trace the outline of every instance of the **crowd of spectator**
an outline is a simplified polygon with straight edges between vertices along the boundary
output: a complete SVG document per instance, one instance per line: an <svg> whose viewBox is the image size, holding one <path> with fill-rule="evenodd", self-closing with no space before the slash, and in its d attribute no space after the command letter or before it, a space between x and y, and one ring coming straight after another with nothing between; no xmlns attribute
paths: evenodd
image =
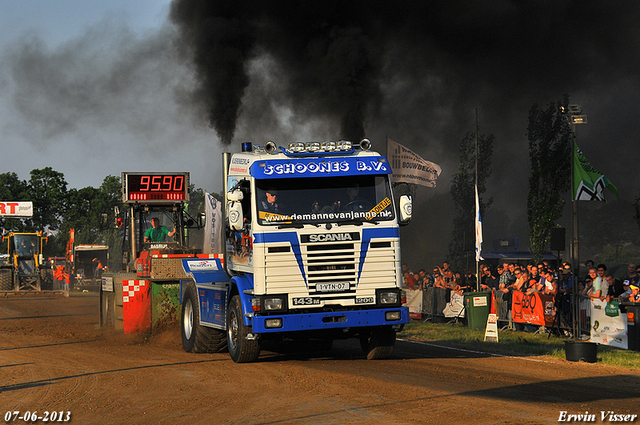
<svg viewBox="0 0 640 425"><path fill-rule="evenodd" d="M521 265L511 262L500 263L495 269L483 263L479 267L479 283L475 280L474 272L454 272L450 267L450 263L446 261L440 266L434 266L430 273L422 268L416 275L403 264L402 269L404 287L413 290L423 290L430 287L446 289L459 294L471 291L502 291L502 298L510 307L513 291L520 291L528 294L537 293L554 296L556 308L565 314L569 312L575 284L577 287L577 295L608 302L614 301L623 302L640 302L640 266L629 264L624 279L618 279L608 272L606 264L595 265L593 261L589 260L585 262L587 273L583 276L574 276L571 264L563 261L558 268L553 267L546 261L536 264Z"/></svg>

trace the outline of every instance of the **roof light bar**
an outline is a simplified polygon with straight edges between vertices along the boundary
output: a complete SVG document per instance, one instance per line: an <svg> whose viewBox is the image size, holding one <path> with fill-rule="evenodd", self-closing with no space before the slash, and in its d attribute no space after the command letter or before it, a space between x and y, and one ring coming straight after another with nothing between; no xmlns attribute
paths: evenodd
<svg viewBox="0 0 640 425"><path fill-rule="evenodd" d="M342 140L338 141L308 142L302 142L290 143L285 150L285 153L290 154L304 154L323 153L346 152L353 151L353 146L351 142L346 140Z"/></svg>

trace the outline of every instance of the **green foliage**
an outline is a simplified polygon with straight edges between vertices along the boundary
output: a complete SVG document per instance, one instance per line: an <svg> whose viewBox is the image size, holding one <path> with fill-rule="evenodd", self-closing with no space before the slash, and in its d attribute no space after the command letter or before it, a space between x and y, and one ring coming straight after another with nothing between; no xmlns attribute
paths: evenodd
<svg viewBox="0 0 640 425"><path fill-rule="evenodd" d="M449 250L449 259L454 269L460 270L468 268L468 261L475 260L475 198L476 164L476 152L475 133L466 133L459 147L459 156L460 162L458 172L454 175L450 192L455 204L456 215L453 220L453 230ZM486 181L492 172L491 166L493 150L494 136L478 135L478 191L480 203L481 218L493 200L489 198L488 202L483 202L482 195L486 190Z"/></svg>
<svg viewBox="0 0 640 425"><path fill-rule="evenodd" d="M27 221L27 231L37 231L42 230L48 227L51 230L57 230L64 216L67 195L67 183L62 173L55 171L50 167L40 169L35 169L31 171L27 189L28 200L33 201L33 217Z"/></svg>
<svg viewBox="0 0 640 425"><path fill-rule="evenodd" d="M571 159L573 132L561 108L567 109L569 102L569 98L566 94L563 99L556 103L552 103L544 110L540 109L538 105L534 104L529 113L528 135L531 172L529 179L529 192L527 208L531 249L535 262L541 261L544 253L550 241L550 231L561 216L565 201L564 196L566 191L570 189Z"/></svg>

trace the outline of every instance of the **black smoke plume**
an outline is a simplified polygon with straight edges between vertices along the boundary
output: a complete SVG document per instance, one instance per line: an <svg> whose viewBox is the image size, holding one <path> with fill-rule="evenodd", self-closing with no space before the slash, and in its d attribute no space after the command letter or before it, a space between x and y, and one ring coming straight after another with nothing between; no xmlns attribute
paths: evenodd
<svg viewBox="0 0 640 425"><path fill-rule="evenodd" d="M326 116L340 121L341 137L358 140L364 137L367 114L379 104L381 93L379 82L381 68L381 52L377 46L379 41L371 37L369 17L359 14L361 5L333 1L323 2L242 2L191 0L177 0L172 4L171 18L180 28L181 38L192 56L200 86L194 94L194 100L204 107L209 121L223 143L229 144L233 138L248 82L247 62L259 55L271 55L285 69L287 84L281 88L297 111L303 114Z"/></svg>

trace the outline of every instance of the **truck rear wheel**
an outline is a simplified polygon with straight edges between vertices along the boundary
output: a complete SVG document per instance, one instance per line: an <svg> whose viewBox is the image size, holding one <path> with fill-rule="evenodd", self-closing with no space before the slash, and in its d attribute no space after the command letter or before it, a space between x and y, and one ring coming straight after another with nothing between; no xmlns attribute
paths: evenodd
<svg viewBox="0 0 640 425"><path fill-rule="evenodd" d="M233 361L237 363L242 363L253 362L259 357L260 351L260 346L257 340L250 340L246 338L250 332L250 328L244 324L241 302L239 295L234 295L230 301L227 317L227 341L229 353Z"/></svg>
<svg viewBox="0 0 640 425"><path fill-rule="evenodd" d="M223 331L202 326L200 323L197 292L194 286L188 285L185 290L182 306L181 325L182 344L185 351L195 353L207 353L223 351L226 347L226 336Z"/></svg>
<svg viewBox="0 0 640 425"><path fill-rule="evenodd" d="M395 346L396 334L395 330L389 326L384 326L382 327L377 327L366 331L361 334L360 339L361 348L367 356L367 360L375 360L386 359L390 357Z"/></svg>

